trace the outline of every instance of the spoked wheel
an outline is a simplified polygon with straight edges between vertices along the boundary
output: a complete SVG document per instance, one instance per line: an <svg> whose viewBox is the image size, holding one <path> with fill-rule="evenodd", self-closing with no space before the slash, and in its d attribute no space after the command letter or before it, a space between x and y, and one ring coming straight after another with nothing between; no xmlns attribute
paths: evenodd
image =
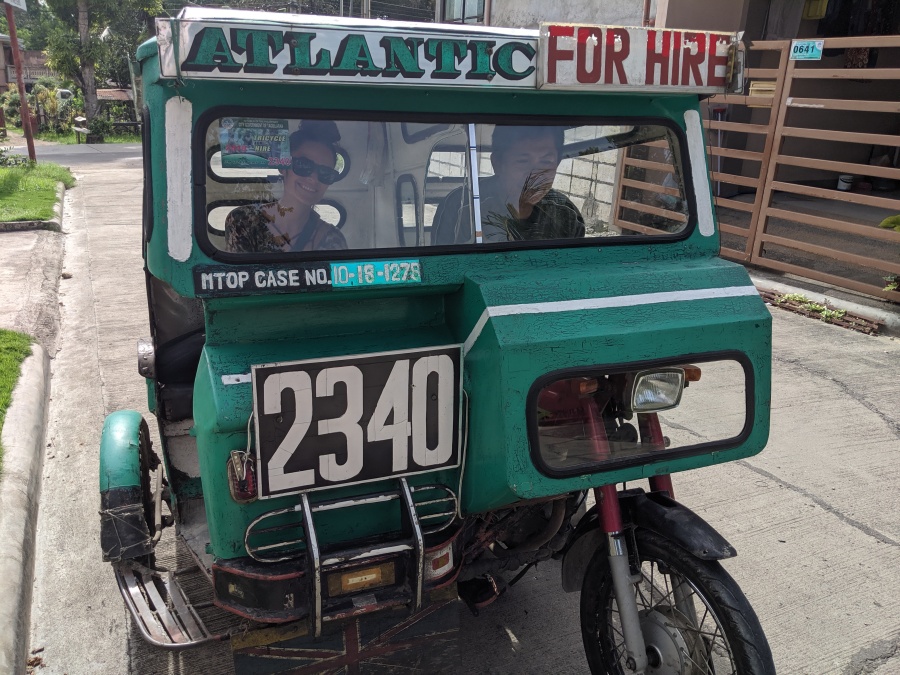
<svg viewBox="0 0 900 675"><path fill-rule="evenodd" d="M755 613L736 583L717 562L699 560L673 543L649 531L636 531L637 558L640 562L640 578L634 586L648 659L647 675L759 675L775 673L770 648ZM589 564L582 588L581 603L581 621L583 641L591 672L596 674L625 675L633 671L627 665L624 639L605 550L599 549Z"/></svg>

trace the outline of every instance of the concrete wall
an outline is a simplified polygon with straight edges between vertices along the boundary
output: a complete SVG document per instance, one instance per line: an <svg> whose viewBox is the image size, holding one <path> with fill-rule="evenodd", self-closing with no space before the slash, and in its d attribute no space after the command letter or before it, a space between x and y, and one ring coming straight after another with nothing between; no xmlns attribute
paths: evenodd
<svg viewBox="0 0 900 675"><path fill-rule="evenodd" d="M686 29L720 31L742 31L746 21L748 7L751 0L734 0L707 2L699 2L695 0L658 0L655 15L655 25L659 27Z"/></svg>
<svg viewBox="0 0 900 675"><path fill-rule="evenodd" d="M490 0L490 24L496 26L533 28L542 22L593 23L612 25L642 26L643 0L557 0L550 2L546 0ZM650 17L654 17L657 0L652 0Z"/></svg>

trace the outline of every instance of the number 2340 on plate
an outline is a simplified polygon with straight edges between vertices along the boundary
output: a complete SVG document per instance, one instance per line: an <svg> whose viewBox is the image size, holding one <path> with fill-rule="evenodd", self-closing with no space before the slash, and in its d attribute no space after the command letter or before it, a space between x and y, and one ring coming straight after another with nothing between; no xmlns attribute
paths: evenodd
<svg viewBox="0 0 900 675"><path fill-rule="evenodd" d="M456 345L326 359L289 362L252 366L252 378L257 454L260 482L260 497L271 497L345 484L354 484L454 467L459 464L461 368L461 349Z"/></svg>

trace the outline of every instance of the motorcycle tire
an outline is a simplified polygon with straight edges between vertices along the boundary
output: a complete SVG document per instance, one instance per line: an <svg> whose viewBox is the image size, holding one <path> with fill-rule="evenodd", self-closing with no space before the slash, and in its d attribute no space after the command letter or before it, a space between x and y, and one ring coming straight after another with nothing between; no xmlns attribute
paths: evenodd
<svg viewBox="0 0 900 675"><path fill-rule="evenodd" d="M637 552L631 551L632 567L640 560L641 580L635 586L641 625L647 649L649 665L645 672L649 675L775 675L775 669L770 648L756 614L736 583L718 562L701 560L665 538L646 530L637 530L630 546L636 544ZM592 674L625 675L631 672L626 663L625 650L605 547L601 547L593 556L583 581L580 605L582 635L586 655Z"/></svg>

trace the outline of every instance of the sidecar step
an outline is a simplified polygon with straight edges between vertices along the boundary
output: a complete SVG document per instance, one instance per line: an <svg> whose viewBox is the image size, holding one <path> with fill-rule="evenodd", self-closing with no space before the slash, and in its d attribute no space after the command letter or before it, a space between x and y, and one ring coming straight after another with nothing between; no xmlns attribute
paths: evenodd
<svg viewBox="0 0 900 675"><path fill-rule="evenodd" d="M171 572L163 573L146 569L139 570L125 564L114 566L115 575L121 593L144 639L148 642L162 648L176 650L189 648L209 642L227 639L228 634L211 634L194 608L188 601L175 575Z"/></svg>

